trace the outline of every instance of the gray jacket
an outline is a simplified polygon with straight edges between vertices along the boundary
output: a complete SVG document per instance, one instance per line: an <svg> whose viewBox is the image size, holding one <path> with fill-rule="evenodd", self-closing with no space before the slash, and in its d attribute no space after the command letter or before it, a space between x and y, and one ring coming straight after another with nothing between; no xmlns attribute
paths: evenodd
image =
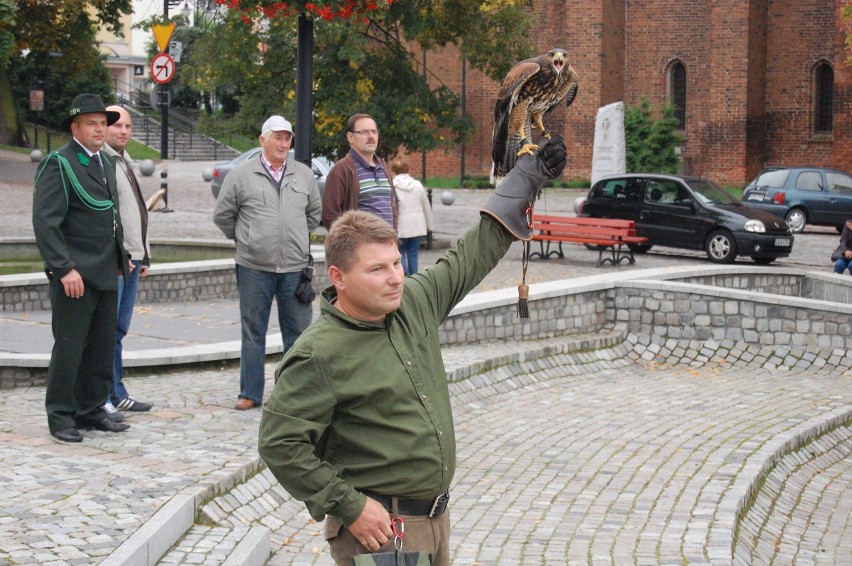
<svg viewBox="0 0 852 566"><path fill-rule="evenodd" d="M120 156L109 144L104 144L103 149L115 162L116 170L116 183L119 195L119 208L124 230L124 247L130 255L132 260L140 261L144 265L150 265L150 240L147 232L148 222L148 211L142 194L135 191L129 176L133 168L133 161L127 150Z"/></svg>
<svg viewBox="0 0 852 566"><path fill-rule="evenodd" d="M213 220L227 238L235 240L236 244L235 260L238 265L266 272L285 273L299 271L307 265L307 255L309 251L309 234L319 225L321 214L321 198L314 174L310 168L292 159L288 159L279 189L274 179L270 176L258 156L249 160L232 170L225 179L215 206Z"/></svg>

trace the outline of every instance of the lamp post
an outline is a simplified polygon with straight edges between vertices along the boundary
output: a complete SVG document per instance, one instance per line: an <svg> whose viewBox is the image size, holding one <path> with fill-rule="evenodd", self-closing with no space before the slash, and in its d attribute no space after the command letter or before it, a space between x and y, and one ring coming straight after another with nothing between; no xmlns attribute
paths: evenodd
<svg viewBox="0 0 852 566"><path fill-rule="evenodd" d="M297 132L295 154L296 160L311 167L312 139L312 124L313 102L312 87L313 25L313 20L304 13L300 13L298 17L297 53L296 116Z"/></svg>

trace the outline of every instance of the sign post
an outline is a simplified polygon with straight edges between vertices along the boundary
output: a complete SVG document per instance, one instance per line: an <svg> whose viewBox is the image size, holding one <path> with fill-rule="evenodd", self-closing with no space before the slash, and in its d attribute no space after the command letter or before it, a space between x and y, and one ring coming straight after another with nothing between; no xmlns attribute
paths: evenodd
<svg viewBox="0 0 852 566"><path fill-rule="evenodd" d="M151 77L158 84L159 94L158 100L161 111L161 188L163 192L164 207L156 210L162 212L173 212L168 206L167 175L168 137L169 88L168 84L174 77L176 69L174 60L168 52L169 44L177 24L173 22L168 24L158 24L151 26L160 53L153 58L151 65ZM168 0L164 0L164 18L168 17Z"/></svg>

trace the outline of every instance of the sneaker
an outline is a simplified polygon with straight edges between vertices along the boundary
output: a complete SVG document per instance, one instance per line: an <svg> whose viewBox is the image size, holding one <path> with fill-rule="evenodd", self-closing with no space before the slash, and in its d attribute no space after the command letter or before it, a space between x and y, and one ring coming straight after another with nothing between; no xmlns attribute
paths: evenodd
<svg viewBox="0 0 852 566"><path fill-rule="evenodd" d="M117 406L118 409L126 411L140 411L138 412L148 411L152 408L152 404L136 400L129 396L119 402Z"/></svg>
<svg viewBox="0 0 852 566"><path fill-rule="evenodd" d="M109 419L114 422L119 423L124 420L124 416L111 402L107 402L103 407Z"/></svg>

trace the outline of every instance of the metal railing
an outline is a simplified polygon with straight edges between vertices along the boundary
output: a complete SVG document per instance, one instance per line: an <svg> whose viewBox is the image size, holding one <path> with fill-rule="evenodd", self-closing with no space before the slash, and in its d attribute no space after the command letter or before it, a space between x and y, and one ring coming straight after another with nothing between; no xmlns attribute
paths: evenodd
<svg viewBox="0 0 852 566"><path fill-rule="evenodd" d="M134 115L134 137L149 147L159 149L161 145L162 127L160 117L160 109L153 106L148 93L138 88L132 88L123 81L114 78L116 97L121 105ZM168 158L175 159L180 148L187 148L192 151L194 144L200 143L202 147L212 147L214 160L218 159L219 149L227 146L221 142L208 136L196 132L195 123L179 113L169 108L168 115L169 131L171 138ZM121 91L120 86L128 87Z"/></svg>

